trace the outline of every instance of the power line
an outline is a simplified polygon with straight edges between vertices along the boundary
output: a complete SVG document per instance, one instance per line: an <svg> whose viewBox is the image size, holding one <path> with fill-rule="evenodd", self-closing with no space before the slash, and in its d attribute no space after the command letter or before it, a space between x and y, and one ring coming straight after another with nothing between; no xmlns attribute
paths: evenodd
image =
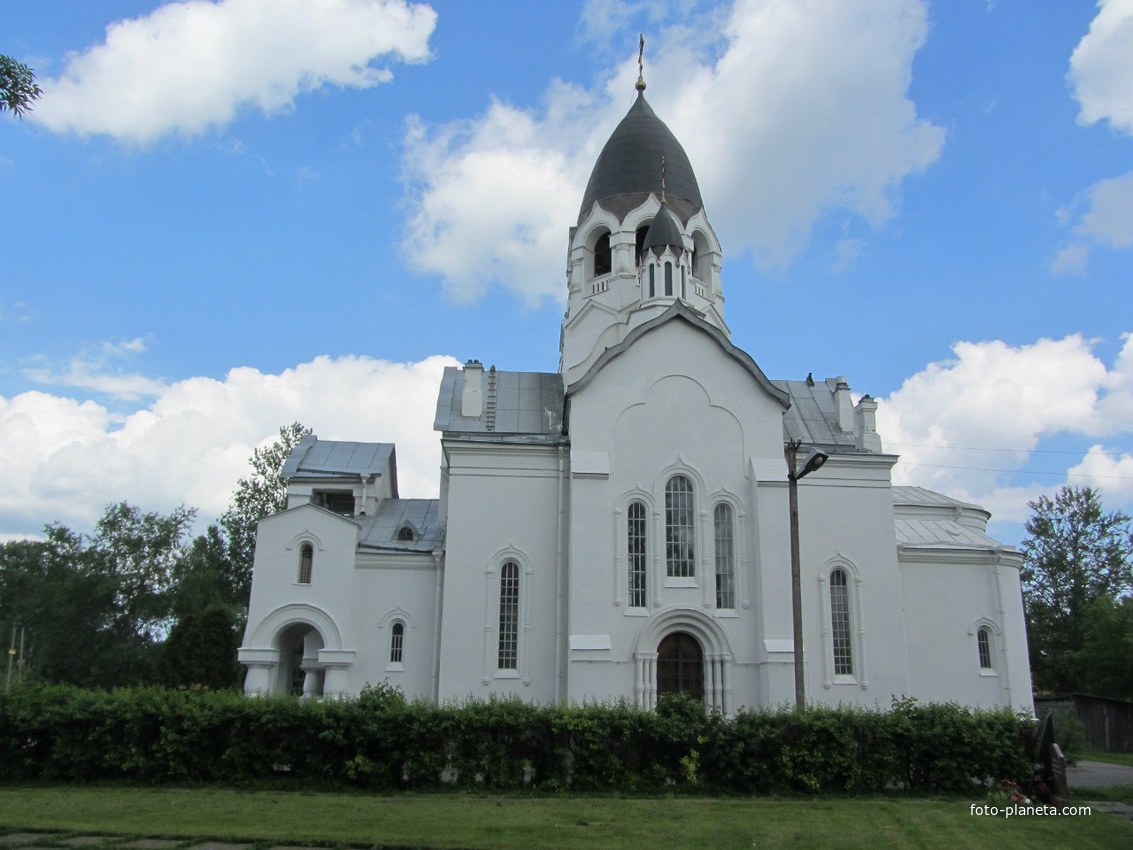
<svg viewBox="0 0 1133 850"><path fill-rule="evenodd" d="M1064 471L1040 471L1017 469L1008 469L950 465L922 463L902 460L899 463L908 466L915 466L972 471L980 471L1022 475L1036 475L1059 476L1094 479L1133 480L1133 476L1096 474Z"/></svg>
<svg viewBox="0 0 1133 850"><path fill-rule="evenodd" d="M1029 454L1047 454L1080 455L1084 453L1080 450L1028 449L995 448L925 444L895 443L882 439L885 446L902 447L931 448L936 449L993 452L1025 452ZM1133 454L1133 450L1120 450L1116 451L1090 451L1089 454L1116 457Z"/></svg>

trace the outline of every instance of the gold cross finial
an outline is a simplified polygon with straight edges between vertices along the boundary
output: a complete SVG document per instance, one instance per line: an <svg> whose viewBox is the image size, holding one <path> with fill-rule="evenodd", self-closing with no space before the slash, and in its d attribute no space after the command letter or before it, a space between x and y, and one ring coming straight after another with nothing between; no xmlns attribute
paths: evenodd
<svg viewBox="0 0 1133 850"><path fill-rule="evenodd" d="M643 62L644 40L643 34L639 34L639 57L638 61L639 71L639 76L634 88L640 93L644 91L646 87L646 84L643 77Z"/></svg>

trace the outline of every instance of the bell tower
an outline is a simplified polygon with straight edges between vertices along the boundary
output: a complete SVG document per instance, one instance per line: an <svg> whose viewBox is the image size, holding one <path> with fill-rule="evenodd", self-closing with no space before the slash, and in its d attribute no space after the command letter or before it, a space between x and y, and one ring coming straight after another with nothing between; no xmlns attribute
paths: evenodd
<svg viewBox="0 0 1133 850"><path fill-rule="evenodd" d="M722 255L720 244L704 212L699 186L688 158L677 138L647 103L640 56L635 101L607 141L597 159L585 191L576 226L570 229L568 253L568 304L560 339L560 369L568 387L584 374L605 349L622 341L633 328L658 315L678 300L726 334L720 273Z"/></svg>

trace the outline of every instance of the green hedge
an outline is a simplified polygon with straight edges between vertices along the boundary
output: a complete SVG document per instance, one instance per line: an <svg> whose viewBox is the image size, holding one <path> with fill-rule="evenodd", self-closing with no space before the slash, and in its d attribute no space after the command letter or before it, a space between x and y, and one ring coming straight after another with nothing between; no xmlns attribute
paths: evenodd
<svg viewBox="0 0 1133 850"><path fill-rule="evenodd" d="M956 705L896 701L889 712L851 707L744 711L726 719L684 699L664 699L656 712L639 711L624 704L540 707L508 699L440 706L406 701L394 689L372 687L356 699L301 701L291 698L248 698L233 692L204 693L153 688L94 691L63 686L20 687L0 696L0 781L47 780L69 782L111 779L150 783L285 783L307 787L353 785L371 789L467 787L642 791L682 788L745 793L903 790L971 794L1005 778L1023 783L1030 778L1031 721L1006 711L972 711Z"/></svg>

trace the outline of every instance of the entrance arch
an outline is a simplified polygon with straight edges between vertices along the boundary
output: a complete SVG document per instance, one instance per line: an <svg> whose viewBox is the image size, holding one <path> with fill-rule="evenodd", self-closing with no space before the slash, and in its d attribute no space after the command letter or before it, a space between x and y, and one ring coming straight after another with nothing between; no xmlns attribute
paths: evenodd
<svg viewBox="0 0 1133 850"><path fill-rule="evenodd" d="M648 709L655 708L658 694L678 691L703 701L707 709L726 713L732 711L732 667L733 655L727 637L719 623L700 609L690 606L676 606L654 612L642 625L634 641L632 655L634 666L634 693L636 706Z"/></svg>
<svg viewBox="0 0 1133 850"><path fill-rule="evenodd" d="M675 632L668 635L661 641L657 651L657 696L668 694L684 694L695 701L704 701L704 654L699 642L691 635L685 632Z"/></svg>

